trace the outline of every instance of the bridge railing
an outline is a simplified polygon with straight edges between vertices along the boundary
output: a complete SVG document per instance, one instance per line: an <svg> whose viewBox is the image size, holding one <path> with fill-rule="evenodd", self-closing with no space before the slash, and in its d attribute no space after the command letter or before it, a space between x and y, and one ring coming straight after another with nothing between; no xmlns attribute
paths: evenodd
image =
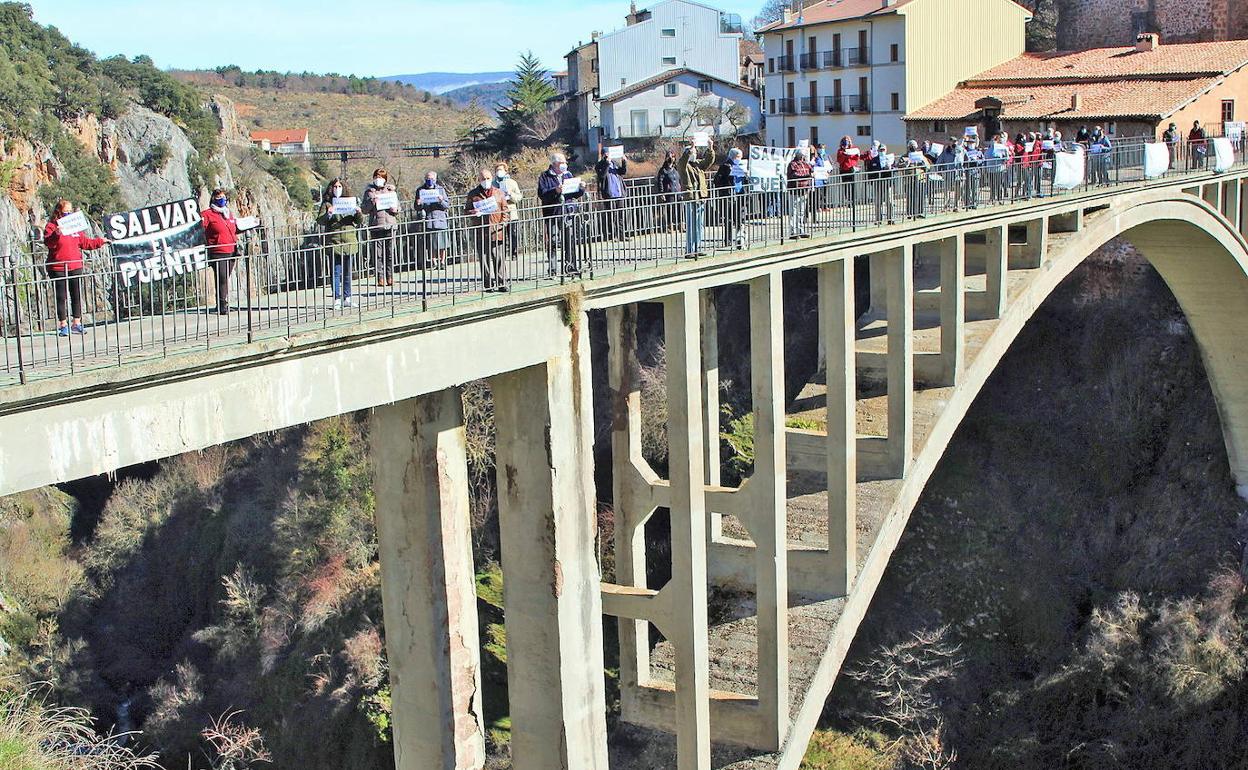
<svg viewBox="0 0 1248 770"><path fill-rule="evenodd" d="M1051 166L986 162L956 167L904 168L832 178L814 187L792 189L778 180L774 190L750 191L749 180L715 190L708 200L638 191L621 200L568 201L546 206L530 199L505 223L491 223L457 202L440 228L432 219L410 218L389 231L361 228L331 233L274 233L260 229L243 235L236 258L213 255L201 263L139 272L123 270L106 247L91 255L82 275L69 278L48 272L38 246L6 256L0 280L0 382L48 377L239 343L474 301L496 290L518 291L696 259L717 253L783 244L791 240L882 227L969 208L1021 205L1035 199L1089 189L1145 183L1142 147L1125 141L1103 155L1088 156L1087 176L1071 191L1056 188ZM1184 140L1172 146L1168 176L1206 173L1212 160ZM81 288L83 333L59 332L57 297L65 301L74 282ZM1245 163L1244 144L1235 142L1235 164ZM224 281L225 293L218 297L218 275Z"/></svg>

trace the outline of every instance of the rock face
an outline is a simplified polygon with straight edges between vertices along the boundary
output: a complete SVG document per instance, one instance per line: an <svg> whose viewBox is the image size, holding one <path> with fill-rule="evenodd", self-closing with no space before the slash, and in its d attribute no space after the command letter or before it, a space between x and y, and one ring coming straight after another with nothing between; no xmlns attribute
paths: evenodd
<svg viewBox="0 0 1248 770"><path fill-rule="evenodd" d="M117 161L115 168L123 202L130 208L187 197L195 194L188 172L188 161L197 154L183 131L168 118L138 105L133 105L114 123Z"/></svg>

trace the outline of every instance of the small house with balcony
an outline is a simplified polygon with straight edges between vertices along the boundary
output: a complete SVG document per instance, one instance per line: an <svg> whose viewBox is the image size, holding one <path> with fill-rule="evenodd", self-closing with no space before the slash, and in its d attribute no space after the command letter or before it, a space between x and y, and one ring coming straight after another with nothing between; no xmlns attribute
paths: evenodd
<svg viewBox="0 0 1248 770"><path fill-rule="evenodd" d="M281 130L267 130L253 131L250 136L252 144L265 152L284 154L306 153L310 151L311 147L308 129L283 129Z"/></svg>
<svg viewBox="0 0 1248 770"><path fill-rule="evenodd" d="M786 11L782 19L757 31L765 48L766 68L763 102L766 117L767 143L773 146L795 146L800 140L832 144L847 134L859 142L878 139L894 147L904 143L906 136L905 114L916 106L930 103L970 76L1021 55L1025 49L1025 28L1033 15L1013 0L809 0L800 10Z"/></svg>

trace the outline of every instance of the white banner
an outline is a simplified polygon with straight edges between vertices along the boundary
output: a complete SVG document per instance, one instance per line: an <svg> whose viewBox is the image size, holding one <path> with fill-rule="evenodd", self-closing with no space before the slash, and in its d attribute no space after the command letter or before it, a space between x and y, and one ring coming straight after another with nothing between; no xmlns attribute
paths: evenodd
<svg viewBox="0 0 1248 770"><path fill-rule="evenodd" d="M438 189L421 188L418 192L419 202L420 205L433 205L441 202L442 192Z"/></svg>
<svg viewBox="0 0 1248 770"><path fill-rule="evenodd" d="M332 209L331 213L335 215L350 215L355 213L357 209L357 199L353 197L332 198Z"/></svg>
<svg viewBox="0 0 1248 770"><path fill-rule="evenodd" d="M1081 147L1077 152L1070 153L1066 152L1060 152L1055 155L1053 185L1055 189L1069 190L1079 186L1084 182L1086 170L1086 159Z"/></svg>
<svg viewBox="0 0 1248 770"><path fill-rule="evenodd" d="M472 204L476 214L483 216L498 213L500 210L496 197L492 196L476 201Z"/></svg>
<svg viewBox="0 0 1248 770"><path fill-rule="evenodd" d="M611 146L607 148L607 156L609 160L620 160L625 158L625 149L623 145L619 145L617 146Z"/></svg>
<svg viewBox="0 0 1248 770"><path fill-rule="evenodd" d="M571 178L563 181L562 186L562 194L565 195L575 194L581 191L581 180L578 178Z"/></svg>
<svg viewBox="0 0 1248 770"><path fill-rule="evenodd" d="M1221 173L1229 170L1234 166L1235 158L1234 148L1230 139L1223 137L1219 137L1212 140L1214 160L1214 172Z"/></svg>
<svg viewBox="0 0 1248 770"><path fill-rule="evenodd" d="M783 190L785 170L788 164L797 154L797 148L776 148L751 144L748 162L751 190L755 192L777 192Z"/></svg>
<svg viewBox="0 0 1248 770"><path fill-rule="evenodd" d="M710 145L710 132L705 131L694 132L693 139L693 143L695 147L705 147Z"/></svg>
<svg viewBox="0 0 1248 770"><path fill-rule="evenodd" d="M248 217L239 217L235 220L237 232L245 232L257 228L261 222L257 216L250 216Z"/></svg>
<svg viewBox="0 0 1248 770"><path fill-rule="evenodd" d="M89 229L89 223L84 214L80 211L76 211L72 213L61 217L57 221L57 226L61 235L68 236L75 235L84 232Z"/></svg>
<svg viewBox="0 0 1248 770"><path fill-rule="evenodd" d="M1163 142L1145 144L1144 161L1144 174L1147 179L1155 179L1161 177L1168 171L1170 164L1169 146Z"/></svg>

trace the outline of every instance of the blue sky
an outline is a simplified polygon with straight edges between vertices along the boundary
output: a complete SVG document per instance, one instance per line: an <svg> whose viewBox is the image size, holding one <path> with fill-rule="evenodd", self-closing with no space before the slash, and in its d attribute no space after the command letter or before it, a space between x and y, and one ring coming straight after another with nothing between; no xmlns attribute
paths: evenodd
<svg viewBox="0 0 1248 770"><path fill-rule="evenodd" d="M623 26L628 0L442 0L337 1L315 0L210 0L203 2L144 0L31 0L37 22L57 26L68 38L101 56L149 54L161 68L205 68L234 63L248 70L306 71L379 76L434 71L467 72L512 70L519 51L531 49L551 71L563 69L562 55L595 30L608 31ZM764 0L725 0L712 4L750 19Z"/></svg>

